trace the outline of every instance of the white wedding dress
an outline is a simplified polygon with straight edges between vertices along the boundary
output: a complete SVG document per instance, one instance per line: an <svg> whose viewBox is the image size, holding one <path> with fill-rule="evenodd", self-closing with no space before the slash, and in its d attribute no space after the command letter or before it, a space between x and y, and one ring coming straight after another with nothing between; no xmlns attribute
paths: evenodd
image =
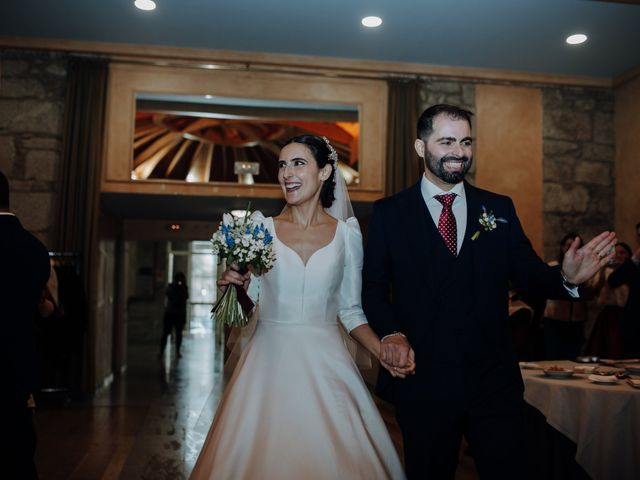
<svg viewBox="0 0 640 480"><path fill-rule="evenodd" d="M332 241L315 252L305 265L297 253L277 239L272 218L256 217L273 233L276 261L273 268L261 277L259 297L259 313L255 332L240 357L190 478L225 480L256 479L277 480L398 479L405 478L402 467L384 423L343 340L337 320L338 315L346 330L350 330L366 322L360 303L362 255L362 238L356 218L339 221Z"/></svg>

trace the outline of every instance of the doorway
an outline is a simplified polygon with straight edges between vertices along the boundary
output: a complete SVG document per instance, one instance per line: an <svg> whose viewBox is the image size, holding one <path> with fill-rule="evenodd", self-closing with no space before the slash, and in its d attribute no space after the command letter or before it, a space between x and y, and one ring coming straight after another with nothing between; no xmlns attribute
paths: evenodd
<svg viewBox="0 0 640 480"><path fill-rule="evenodd" d="M185 334L208 334L215 331L211 316L211 308L216 299L215 279L217 278L217 270L218 258L212 252L211 241L192 241L190 242L169 242L168 257L168 279L172 279L177 271L185 274L189 288L189 300L187 306L187 322L185 328Z"/></svg>

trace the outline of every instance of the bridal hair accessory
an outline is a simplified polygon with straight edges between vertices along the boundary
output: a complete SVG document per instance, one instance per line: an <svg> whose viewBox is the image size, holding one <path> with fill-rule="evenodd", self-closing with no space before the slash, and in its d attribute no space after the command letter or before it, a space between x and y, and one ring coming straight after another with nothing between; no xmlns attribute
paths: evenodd
<svg viewBox="0 0 640 480"><path fill-rule="evenodd" d="M481 206L483 211L479 217L478 221L482 228L486 231L491 231L497 229L497 223L509 223L506 219L499 217L495 217L492 211L487 212L485 206ZM477 230L473 235L470 240L476 240L480 236L481 230Z"/></svg>
<svg viewBox="0 0 640 480"><path fill-rule="evenodd" d="M354 213L348 192L346 182L338 164L338 154L327 138L323 136L322 138L326 143L330 151L329 158L334 167L335 188L334 189L334 200L330 208L325 208L325 211L335 218L344 221L351 217L354 217Z"/></svg>
<svg viewBox="0 0 640 480"><path fill-rule="evenodd" d="M322 136L322 138L325 142L330 152L330 153L328 157L332 164L337 168L338 155L335 149L326 136Z"/></svg>

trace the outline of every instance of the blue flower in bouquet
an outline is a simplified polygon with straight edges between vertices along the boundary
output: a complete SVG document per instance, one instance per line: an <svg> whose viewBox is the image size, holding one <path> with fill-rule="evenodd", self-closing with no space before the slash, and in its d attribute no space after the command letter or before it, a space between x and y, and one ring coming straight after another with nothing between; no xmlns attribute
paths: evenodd
<svg viewBox="0 0 640 480"><path fill-rule="evenodd" d="M247 214L241 218L225 213L219 228L212 236L213 253L217 255L220 261L224 259L229 264L233 263L237 264L241 272L246 272L250 266L254 272L260 273L270 269L275 261L275 254L272 243L273 237L264 225L258 224ZM239 298L243 300L248 299L244 290L234 286L229 286L222 297L216 304L212 311L218 322L232 326L245 326L248 322L248 317L240 305Z"/></svg>
<svg viewBox="0 0 640 480"><path fill-rule="evenodd" d="M497 223L508 223L508 221L501 217L495 217L492 211L487 211L486 206L482 206L482 212L479 217L478 221L484 231L491 231L497 229ZM480 236L481 230L477 230L470 239L475 240Z"/></svg>

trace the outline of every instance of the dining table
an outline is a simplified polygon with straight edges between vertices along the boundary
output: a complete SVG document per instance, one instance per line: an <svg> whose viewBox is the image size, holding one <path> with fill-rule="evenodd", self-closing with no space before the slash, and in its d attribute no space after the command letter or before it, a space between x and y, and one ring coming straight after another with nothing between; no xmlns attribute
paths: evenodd
<svg viewBox="0 0 640 480"><path fill-rule="evenodd" d="M522 378L524 383L524 400L541 413L549 425L575 443L575 460L588 476L595 480L640 480L640 369L624 370L624 365L603 365L596 363L582 363L566 360L556 361L520 362ZM610 374L606 376L593 375L600 372ZM616 374L628 376L619 380Z"/></svg>

